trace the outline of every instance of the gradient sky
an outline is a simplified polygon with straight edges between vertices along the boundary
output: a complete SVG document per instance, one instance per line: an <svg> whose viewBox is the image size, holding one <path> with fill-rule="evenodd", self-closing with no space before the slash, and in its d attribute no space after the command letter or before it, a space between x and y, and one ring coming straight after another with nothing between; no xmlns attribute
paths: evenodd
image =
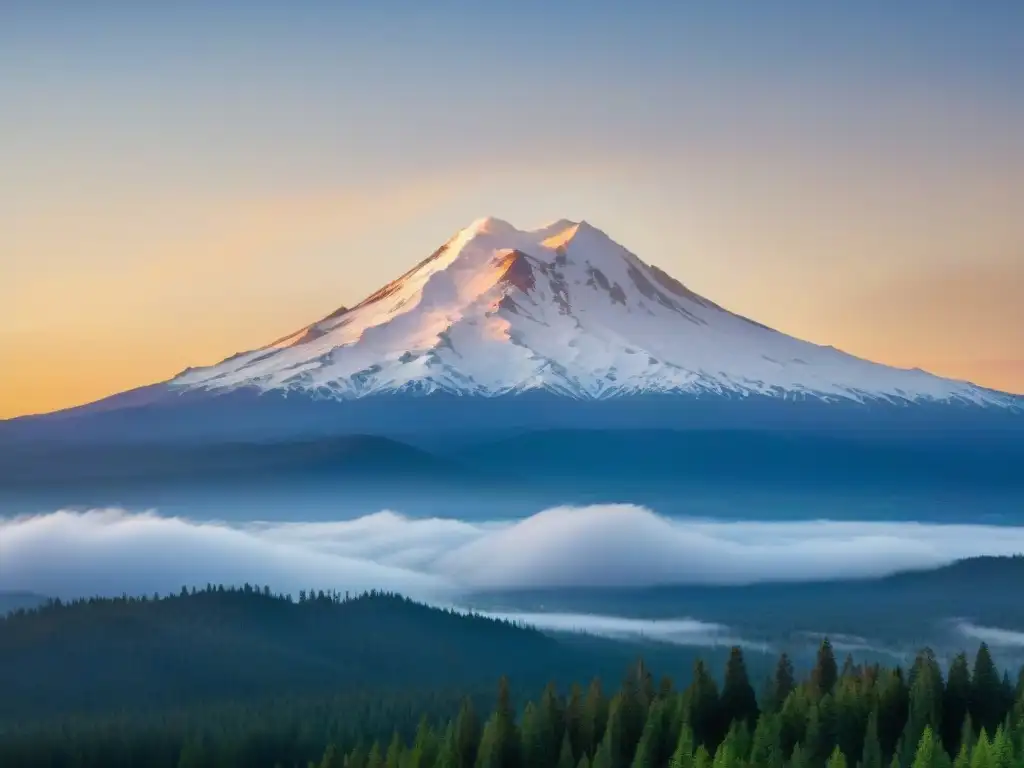
<svg viewBox="0 0 1024 768"><path fill-rule="evenodd" d="M528 229L558 218L584 219L717 302L791 334L891 364L916 367L1024 393L1024 2L704 3L681 7L655 0L480 3L432 2L12 2L0 8L0 418L78 404L261 345L360 298L404 271L478 216L495 215Z"/></svg>

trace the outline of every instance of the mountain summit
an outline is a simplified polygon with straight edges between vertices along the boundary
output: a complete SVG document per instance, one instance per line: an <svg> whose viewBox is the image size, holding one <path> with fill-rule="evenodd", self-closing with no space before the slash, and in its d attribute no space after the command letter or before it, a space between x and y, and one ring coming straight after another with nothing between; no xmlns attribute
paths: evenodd
<svg viewBox="0 0 1024 768"><path fill-rule="evenodd" d="M483 218L472 223L409 271L350 308L344 307L284 338L209 367L187 370L166 384L170 391L224 393L241 389L342 400L389 393L428 394L438 392L489 397L537 390L586 401L638 394L749 395L825 401L956 402L980 405L1013 405L1017 399L972 384L944 379L919 370L896 369L793 338L733 313L695 293L657 267L648 264L585 221L561 220L539 229L523 231L498 218Z"/></svg>

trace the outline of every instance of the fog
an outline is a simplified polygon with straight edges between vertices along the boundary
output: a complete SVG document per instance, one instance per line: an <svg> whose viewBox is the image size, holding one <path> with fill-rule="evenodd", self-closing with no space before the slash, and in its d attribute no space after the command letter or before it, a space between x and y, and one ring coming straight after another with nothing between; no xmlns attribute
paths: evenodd
<svg viewBox="0 0 1024 768"><path fill-rule="evenodd" d="M903 522L773 521L726 521L668 518L642 507L627 505L550 508L518 521L469 522L453 519L411 519L386 511L351 520L323 523L216 523L114 509L83 512L63 511L0 520L0 590L26 590L59 597L167 592L194 585L254 583L289 592L312 588L358 591L371 588L397 590L421 599L446 600L476 590L579 586L639 586L676 583L736 583L882 575L903 569L939 566L965 556L1024 553L1024 527L950 525Z"/></svg>

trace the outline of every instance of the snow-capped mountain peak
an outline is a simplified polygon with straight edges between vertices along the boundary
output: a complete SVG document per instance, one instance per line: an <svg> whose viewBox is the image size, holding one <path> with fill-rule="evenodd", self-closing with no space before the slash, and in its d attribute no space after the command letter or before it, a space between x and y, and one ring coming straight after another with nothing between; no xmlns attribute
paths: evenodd
<svg viewBox="0 0 1024 768"><path fill-rule="evenodd" d="M982 404L1009 404L1013 399L963 382L947 380L920 371L891 368L792 338L730 312L695 293L657 267L648 265L591 224L562 219L535 230L520 230L502 219L487 217L474 221L423 261L351 308L343 307L293 334L210 367L189 370L169 382L174 389L230 390L243 387L304 392L316 397L345 399L390 392L447 392L463 395L492 396L538 389L586 399L641 393L725 394L860 400L959 400Z"/></svg>

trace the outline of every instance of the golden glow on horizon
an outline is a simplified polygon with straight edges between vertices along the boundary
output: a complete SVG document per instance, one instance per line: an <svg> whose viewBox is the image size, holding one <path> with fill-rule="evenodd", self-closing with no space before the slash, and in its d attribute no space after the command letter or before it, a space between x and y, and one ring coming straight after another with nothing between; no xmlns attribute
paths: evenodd
<svg viewBox="0 0 1024 768"><path fill-rule="evenodd" d="M188 366L205 365L282 338L343 305L350 306L406 270L479 215L491 213L526 229L560 217L589 220L642 258L661 267L693 289L730 308L793 335L892 365L915 367L1009 391L1024 392L1023 337L1016 286L1024 285L1024 263L1005 258L1024 237L1012 216L989 206L960 207L943 232L921 228L922 217L908 207L859 206L847 190L836 199L818 195L810 206L806 178L774 186L775 197L763 197L771 179L747 179L742 196L727 182L666 192L655 171L628 164L600 168L585 164L539 170L495 169L484 177L471 171L411 180L391 187L351 189L246 202L206 200L115 201L94 211L55 208L33 220L22 216L7 228L0 213L0 247L5 271L0 293L5 318L0 330L0 418L68 407L169 377ZM972 263L957 259L967 250L980 256Z"/></svg>

